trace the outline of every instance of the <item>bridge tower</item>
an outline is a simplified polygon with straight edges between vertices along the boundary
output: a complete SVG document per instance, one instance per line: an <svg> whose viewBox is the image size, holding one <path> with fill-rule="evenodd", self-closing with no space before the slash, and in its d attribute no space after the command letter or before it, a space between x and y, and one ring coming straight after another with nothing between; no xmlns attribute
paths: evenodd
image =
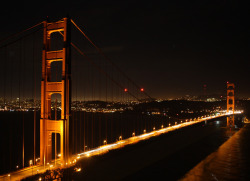
<svg viewBox="0 0 250 181"><path fill-rule="evenodd" d="M227 118L227 126L231 127L234 126L234 116L235 100L234 93L235 87L234 83L231 83L227 82L227 113L234 113L228 117Z"/></svg>
<svg viewBox="0 0 250 181"><path fill-rule="evenodd" d="M70 19L64 17L61 21L53 22L44 21L43 45L42 60L42 70L41 93L41 108L40 131L40 163L45 164L52 160L52 133L59 133L60 137L60 143L61 159L63 163L68 162L70 154L69 151L69 127L71 104L71 56L70 41ZM61 94L61 120L52 120L51 115L51 98L52 94ZM62 61L62 80L59 82L51 82L51 64L58 61ZM54 51L51 50L51 34L56 32L62 34L63 38L63 49Z"/></svg>

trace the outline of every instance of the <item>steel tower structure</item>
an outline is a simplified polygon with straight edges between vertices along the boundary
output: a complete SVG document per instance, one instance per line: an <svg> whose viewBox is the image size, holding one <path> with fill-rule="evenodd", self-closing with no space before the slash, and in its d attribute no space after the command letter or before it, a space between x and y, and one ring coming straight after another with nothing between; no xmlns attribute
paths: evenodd
<svg viewBox="0 0 250 181"><path fill-rule="evenodd" d="M234 83L231 83L227 82L227 113L234 113L228 117L227 118L227 126L231 127L234 126L234 117L235 101L235 96L234 98L235 94L234 93L235 87Z"/></svg>
<svg viewBox="0 0 250 181"><path fill-rule="evenodd" d="M56 22L52 22L44 21L43 45L42 60L42 70L41 93L41 108L40 131L40 163L45 164L52 160L52 133L59 133L60 137L60 142L61 160L63 164L69 161L70 154L69 151L69 127L71 104L71 67L70 28L70 18L64 18L61 20ZM51 98L52 94L61 94L61 120L52 120L51 115ZM51 64L58 61L62 61L62 80L59 82L51 82ZM63 49L59 50L51 51L51 34L56 32L61 34L63 37Z"/></svg>

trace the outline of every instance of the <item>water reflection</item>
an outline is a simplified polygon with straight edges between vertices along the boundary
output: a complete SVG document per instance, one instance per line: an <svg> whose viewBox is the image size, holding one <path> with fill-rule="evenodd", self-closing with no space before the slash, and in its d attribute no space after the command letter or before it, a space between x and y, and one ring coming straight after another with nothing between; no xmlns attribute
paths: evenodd
<svg viewBox="0 0 250 181"><path fill-rule="evenodd" d="M227 117L227 127L231 128L235 127L235 124L234 115L231 115Z"/></svg>
<svg viewBox="0 0 250 181"><path fill-rule="evenodd" d="M237 132L237 130L234 124L234 118L232 119L229 117L227 120L226 136L232 137L226 141L217 151L211 154L197 165L191 170L180 180L185 181L195 181L218 180L250 180L250 175L249 170L250 164L250 160L248 155L250 150L249 146L247 146L250 139L249 134L250 136L250 125L245 125L241 130Z"/></svg>

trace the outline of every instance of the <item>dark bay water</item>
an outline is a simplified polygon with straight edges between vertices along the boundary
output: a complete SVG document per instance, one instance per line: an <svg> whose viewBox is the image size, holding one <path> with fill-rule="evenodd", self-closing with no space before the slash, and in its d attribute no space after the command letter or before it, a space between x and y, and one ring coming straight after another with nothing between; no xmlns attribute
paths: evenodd
<svg viewBox="0 0 250 181"><path fill-rule="evenodd" d="M182 134L182 138L178 138L177 136L172 136L172 142L176 141L177 143L171 143L171 139L166 143L166 147L170 150L174 149L174 152L166 154L160 159L150 163L134 173L128 175L122 180L141 180L145 179L154 180L162 180L163 177L166 180L177 180L181 179L186 180L216 180L217 176L219 180L249 180L249 165L250 167L249 158L249 144L250 137L248 136L250 133L249 126L244 127L241 131L242 124L241 117L236 117L236 129L228 128L226 124L226 117L215 119L205 124L198 125L192 128L188 128L180 134ZM212 167L214 171L213 175L207 168L208 164L203 164L196 169L197 164L207 162L212 165L220 165ZM224 144L227 144L228 140L234 139L234 137L242 141L230 141L233 145L227 146L227 151L220 148L225 148ZM225 159L219 159L213 156L214 159L205 160L211 155L218 155ZM178 143L183 145L181 147L177 146ZM238 134L239 131L245 134ZM162 146L157 149L164 149ZM209 177L205 174L210 174L210 177ZM243 147L245 149L238 149Z"/></svg>
<svg viewBox="0 0 250 181"><path fill-rule="evenodd" d="M198 177L187 178L187 174L201 162L214 153L229 140L234 137L234 135L240 131L243 124L241 115L235 119L236 128L234 129L227 127L226 117L216 119L188 127L140 142L137 144L128 146L121 149L111 151L107 154L82 160L79 164L82 168L82 172L77 174L72 174L72 179L75 180L176 180L183 179L194 180L198 178ZM240 178L247 181L249 164L243 164L239 169L242 173L236 173L231 178L230 176L225 180L235 180L235 178ZM225 171L218 170L222 175ZM222 162L222 163L227 169L226 163ZM206 176L199 180L206 180ZM236 163L233 167L238 167ZM242 178L237 174L243 175Z"/></svg>
<svg viewBox="0 0 250 181"><path fill-rule="evenodd" d="M219 148L219 149L212 153L199 163L182 178L181 181L195 181L195 180L199 181L220 180L250 180L250 124L246 124L241 130L236 133L222 145ZM231 134L229 129L227 134Z"/></svg>

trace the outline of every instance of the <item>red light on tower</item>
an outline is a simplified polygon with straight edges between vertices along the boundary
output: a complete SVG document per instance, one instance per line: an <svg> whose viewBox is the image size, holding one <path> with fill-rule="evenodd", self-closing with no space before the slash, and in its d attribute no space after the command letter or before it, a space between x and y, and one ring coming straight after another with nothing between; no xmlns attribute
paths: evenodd
<svg viewBox="0 0 250 181"><path fill-rule="evenodd" d="M140 91L143 92L144 90L144 88L141 88Z"/></svg>
<svg viewBox="0 0 250 181"><path fill-rule="evenodd" d="M126 88L123 90L126 92L128 92L128 89Z"/></svg>

